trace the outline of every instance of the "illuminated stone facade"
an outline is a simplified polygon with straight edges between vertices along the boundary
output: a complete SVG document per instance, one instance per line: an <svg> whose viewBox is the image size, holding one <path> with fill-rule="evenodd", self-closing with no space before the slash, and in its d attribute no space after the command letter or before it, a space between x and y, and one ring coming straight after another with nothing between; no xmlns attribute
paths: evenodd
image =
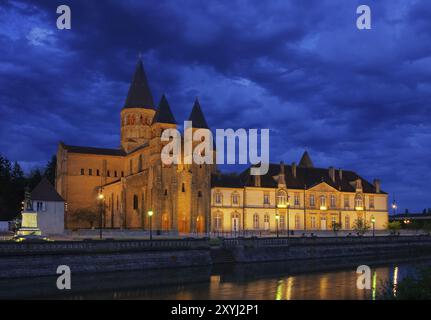
<svg viewBox="0 0 431 320"><path fill-rule="evenodd" d="M250 175L248 169L238 176L228 175L214 175L212 181L212 201L211 205L212 231L217 232L234 232L243 230L261 232L275 232L278 226L279 232L286 232L290 230L303 230L308 231L333 230L334 225L340 230L354 230L355 226L366 225L369 229L373 229L373 223L376 230L381 230L386 228L388 221L387 194L380 189L380 181L376 180L372 184L351 171L331 169L314 168L311 162L303 161L310 157L306 153L298 165L271 164L268 174L259 177Z"/></svg>
<svg viewBox="0 0 431 320"><path fill-rule="evenodd" d="M188 232L204 232L210 229L210 180L214 169L214 165L164 165L161 161L161 151L163 144L160 138L163 129L176 128L176 122L164 95L155 109L141 61L139 60L125 105L121 112L121 149L112 149L72 146L60 143L58 148L57 157L56 190L67 202L66 219L66 228L71 229L98 227L100 223L99 214L103 212L102 224L104 228L135 229L149 229L149 219L147 212L151 210L155 213L151 220L153 230ZM198 101L196 100L189 118L193 123L193 128L208 129ZM98 199L99 192L103 194L103 200Z"/></svg>
<svg viewBox="0 0 431 320"><path fill-rule="evenodd" d="M383 229L387 223L387 194L381 190L379 180L371 184L353 172L340 170L315 168L306 152L298 165L294 164L290 166L271 164L269 172L262 176L251 176L248 169L238 176L218 174L214 165L163 165L160 158L162 143L160 137L163 130L177 126L166 97L162 97L159 105L155 108L141 61L139 61L124 106L121 111L121 149L109 149L73 146L59 143L57 156L56 190L66 201L65 224L68 229L99 227L101 221L104 228L128 229L149 229L148 210L153 211L152 228L156 230L179 232L227 232L247 230L259 231L292 230L331 230L334 223L340 223L342 230L352 230L358 218L364 219L369 224L375 221L375 229ZM209 129L198 101L196 100L189 118L193 124L193 128ZM103 200L98 199L98 194L103 194ZM100 212L103 218L99 219Z"/></svg>

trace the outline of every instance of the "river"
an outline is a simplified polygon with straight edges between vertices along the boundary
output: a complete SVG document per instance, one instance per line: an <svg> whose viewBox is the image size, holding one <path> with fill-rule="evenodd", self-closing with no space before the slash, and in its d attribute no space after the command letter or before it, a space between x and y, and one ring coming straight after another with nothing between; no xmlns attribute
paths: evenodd
<svg viewBox="0 0 431 320"><path fill-rule="evenodd" d="M72 276L72 289L68 291L59 291L56 287L56 277L47 277L35 279L0 280L0 298L17 298L92 299L212 299L216 300L251 299L283 300L298 299L374 299L379 297L379 293L387 283L396 283L407 275L415 273L418 267L431 266L431 260L413 261L394 262L375 266L371 265L371 289L359 290L356 285L358 276L355 265L334 270L335 265L331 264L331 270L310 271L310 266L316 267L317 263L311 262L289 263L270 263L218 266L210 268L186 268L174 270L157 270L151 271ZM321 264L317 269L326 269Z"/></svg>

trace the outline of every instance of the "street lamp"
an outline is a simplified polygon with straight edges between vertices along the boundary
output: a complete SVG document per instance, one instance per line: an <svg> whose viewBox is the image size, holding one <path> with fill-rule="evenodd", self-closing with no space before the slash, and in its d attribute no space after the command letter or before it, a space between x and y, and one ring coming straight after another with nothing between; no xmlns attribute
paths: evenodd
<svg viewBox="0 0 431 320"><path fill-rule="evenodd" d="M376 221L374 215L371 220L373 227L373 237L375 237L375 223Z"/></svg>
<svg viewBox="0 0 431 320"><path fill-rule="evenodd" d="M280 217L278 212L277 212L275 217L276 221L276 235L278 239L279 237L279 229L278 224L279 226L279 221Z"/></svg>
<svg viewBox="0 0 431 320"><path fill-rule="evenodd" d="M392 206L393 211L393 215L397 214L396 213L397 206L395 201L394 199Z"/></svg>
<svg viewBox="0 0 431 320"><path fill-rule="evenodd" d="M103 234L102 228L103 220L103 212L104 196L102 192L100 192L97 197L100 203L100 207L99 222L99 236L100 240L102 240Z"/></svg>
<svg viewBox="0 0 431 320"><path fill-rule="evenodd" d="M153 211L151 210L149 210L147 214L148 214L149 218L150 230L150 240L152 240L152 221Z"/></svg>

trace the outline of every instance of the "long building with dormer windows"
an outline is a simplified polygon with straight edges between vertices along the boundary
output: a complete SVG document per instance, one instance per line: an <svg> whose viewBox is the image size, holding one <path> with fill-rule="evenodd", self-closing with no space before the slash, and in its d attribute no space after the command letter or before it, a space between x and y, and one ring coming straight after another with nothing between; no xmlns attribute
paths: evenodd
<svg viewBox="0 0 431 320"><path fill-rule="evenodd" d="M333 230L335 223L338 230L353 230L357 224L364 224L371 228L373 224L376 230L386 229L388 221L387 194L380 188L380 181L376 179L372 184L352 171L332 168L315 168L307 151L305 152L298 165L294 162L290 165L281 164L271 164L267 174L260 176L250 176L250 168L238 175L232 174L228 175L216 174L212 176L212 201L211 206L212 232L239 232L243 230L260 232L265 231L270 232L296 230L306 231Z"/></svg>

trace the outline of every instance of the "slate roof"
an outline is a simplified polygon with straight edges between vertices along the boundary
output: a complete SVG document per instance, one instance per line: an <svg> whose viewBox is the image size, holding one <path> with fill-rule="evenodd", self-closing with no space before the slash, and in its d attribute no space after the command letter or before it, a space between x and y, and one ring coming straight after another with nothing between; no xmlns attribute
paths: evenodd
<svg viewBox="0 0 431 320"><path fill-rule="evenodd" d="M296 166L296 177L293 176L292 170L292 166L288 165L284 165L286 186L289 189L309 189L323 182L324 182L340 191L347 192L355 192L355 188L353 182L357 180L358 178L362 180L363 193L376 193L375 186L352 171L346 170L342 170L342 180L339 176L339 170L335 170L335 181L331 180L328 168L309 168ZM253 176L250 175L250 167L240 174L235 176L223 174L213 174L211 187L250 187L254 186ZM269 169L267 174L261 176L261 187L268 188L278 188L277 178L280 172L280 164L270 164ZM386 194L381 189L380 194Z"/></svg>
<svg viewBox="0 0 431 320"><path fill-rule="evenodd" d="M163 94L160 101L159 106L157 110L153 120L153 124L158 123L177 124L177 123L172 113L171 109L167 100L164 94Z"/></svg>
<svg viewBox="0 0 431 320"><path fill-rule="evenodd" d="M39 184L35 187L31 193L31 198L32 200L49 201L64 202L64 199L59 195L55 189L47 179L46 177L43 177Z"/></svg>
<svg viewBox="0 0 431 320"><path fill-rule="evenodd" d="M65 145L64 143L61 143L64 149L71 153L91 154L102 155L121 156L125 156L126 154L125 150L120 149L98 148L94 147L80 146Z"/></svg>
<svg viewBox="0 0 431 320"><path fill-rule="evenodd" d="M155 109L153 99L148 83L143 66L142 60L140 58L137 64L132 82L130 86L124 108L140 108Z"/></svg>
<svg viewBox="0 0 431 320"><path fill-rule="evenodd" d="M192 127L195 128L202 128L209 129L201 108L200 104L197 98L196 98L190 115L188 120L193 122L192 123Z"/></svg>

